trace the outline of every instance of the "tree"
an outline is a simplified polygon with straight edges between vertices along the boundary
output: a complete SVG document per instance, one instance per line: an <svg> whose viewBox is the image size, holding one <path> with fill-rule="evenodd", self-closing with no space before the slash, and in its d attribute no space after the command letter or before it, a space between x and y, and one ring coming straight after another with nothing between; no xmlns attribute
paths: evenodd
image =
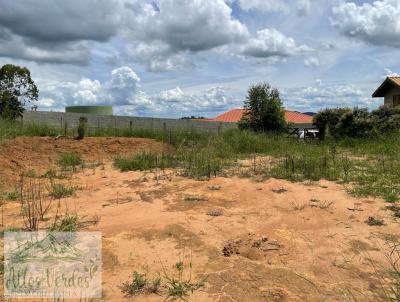
<svg viewBox="0 0 400 302"><path fill-rule="evenodd" d="M256 85L249 87L248 95L244 104L245 113L239 123L239 129L248 129L259 132L264 131L277 132L281 132L285 131L287 127L284 111L280 97L279 91L266 83Z"/></svg>
<svg viewBox="0 0 400 302"><path fill-rule="evenodd" d="M23 113L27 104L38 100L39 91L31 77L30 72L26 67L22 67L8 64L0 67L0 117L8 119L15 119L22 116Z"/></svg>

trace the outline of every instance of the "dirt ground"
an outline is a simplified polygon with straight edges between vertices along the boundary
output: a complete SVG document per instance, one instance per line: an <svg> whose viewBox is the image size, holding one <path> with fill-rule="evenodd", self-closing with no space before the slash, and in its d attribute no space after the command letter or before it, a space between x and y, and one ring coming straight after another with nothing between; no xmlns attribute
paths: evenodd
<svg viewBox="0 0 400 302"><path fill-rule="evenodd" d="M376 271L387 266L385 251L388 240L400 240L399 224L384 207L383 200L367 198L354 198L348 195L342 185L326 181L310 183L293 183L277 179L259 180L253 178L219 177L204 182L181 177L176 171L130 172L122 173L112 167L108 153L102 153L105 147L100 143L112 142L105 139L92 139L98 147L89 147L83 154L105 156L105 166L80 171L72 176L71 182L81 187L75 196L64 199L65 211L77 214L82 222L100 219L97 224L83 223L81 230L102 232L102 255L103 301L163 301L164 297L152 294L128 298L123 296L119 286L128 279L133 270L155 275L164 270L173 273L172 266L180 260L193 263L193 277L207 276L206 287L190 297L190 301L269 301L273 302L294 301L383 301L380 297L380 282ZM22 221L18 217L19 206L17 202L8 202L5 209L4 223L7 227L20 225ZM133 149L160 148L160 144L147 140L121 140L122 150L129 152ZM38 156L49 156L48 163L57 150L55 146L45 148L49 154L45 155L35 153L40 147L28 146L29 139L21 138L27 148L21 151L35 161ZM364 222L370 217L383 219L385 224L381 226L370 226ZM80 148L75 141L52 141L52 144L65 144L72 148ZM114 150L120 152L118 145ZM4 163L5 153L1 157Z"/></svg>
<svg viewBox="0 0 400 302"><path fill-rule="evenodd" d="M114 156L119 154L124 155L132 154L141 150L152 150L160 153L163 147L161 143L153 140L140 138L112 138L108 137L90 138L86 138L83 140L77 140L70 138L62 137L58 138L52 137L18 137L18 138L0 143L0 184L7 185L11 185L18 177L21 172L25 172L29 170L33 170L38 173L44 173L46 170L55 165L58 155L61 153L75 152L81 155L83 159L98 160L111 160Z"/></svg>

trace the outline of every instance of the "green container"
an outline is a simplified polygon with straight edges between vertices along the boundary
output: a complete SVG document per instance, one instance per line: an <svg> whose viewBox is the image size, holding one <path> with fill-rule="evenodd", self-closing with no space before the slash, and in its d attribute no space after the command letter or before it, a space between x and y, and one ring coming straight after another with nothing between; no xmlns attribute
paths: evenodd
<svg viewBox="0 0 400 302"><path fill-rule="evenodd" d="M65 108L65 111L69 113L82 113L86 114L105 115L113 115L113 110L112 106L69 106Z"/></svg>

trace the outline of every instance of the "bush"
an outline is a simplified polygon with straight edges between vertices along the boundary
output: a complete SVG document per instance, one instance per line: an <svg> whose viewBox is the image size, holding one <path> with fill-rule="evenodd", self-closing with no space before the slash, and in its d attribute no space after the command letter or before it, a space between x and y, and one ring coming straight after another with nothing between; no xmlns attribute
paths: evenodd
<svg viewBox="0 0 400 302"><path fill-rule="evenodd" d="M71 187L67 187L62 184L52 184L49 191L49 195L54 198L57 199L59 199L72 196L74 194L75 190L75 188Z"/></svg>
<svg viewBox="0 0 400 302"><path fill-rule="evenodd" d="M392 108L382 107L378 109L370 112L365 108L361 109L357 108L352 109L346 108L326 109L319 112L314 116L313 123L319 130L320 139L324 139L328 134L336 139L341 138L368 138L375 137L379 135L386 135L394 132L398 132L400 128L400 109Z"/></svg>
<svg viewBox="0 0 400 302"><path fill-rule="evenodd" d="M86 117L80 117L79 119L79 123L77 131L78 133L77 139L79 140L83 139L86 133L87 127L86 125L88 120Z"/></svg>
<svg viewBox="0 0 400 302"><path fill-rule="evenodd" d="M329 134L331 134L335 133L336 127L338 124L340 120L345 113L351 112L351 108L337 108L335 109L325 109L318 112L313 118L313 123L318 129L320 138L323 139Z"/></svg>
<svg viewBox="0 0 400 302"><path fill-rule="evenodd" d="M54 224L51 230L53 231L62 232L76 232L78 229L78 217L74 215L75 216L67 216L61 219L61 220Z"/></svg>

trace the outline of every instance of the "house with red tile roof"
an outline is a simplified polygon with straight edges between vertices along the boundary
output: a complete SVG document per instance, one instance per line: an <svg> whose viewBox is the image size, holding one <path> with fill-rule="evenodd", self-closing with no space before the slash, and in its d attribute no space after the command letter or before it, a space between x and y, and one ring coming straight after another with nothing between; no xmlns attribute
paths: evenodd
<svg viewBox="0 0 400 302"><path fill-rule="evenodd" d="M285 110L285 118L288 123L294 124L294 126L298 126L299 128L310 127L312 126L312 116L301 113L295 111L291 111ZM241 119L244 113L245 113L245 109L233 109L226 112L216 117L208 120L210 121L223 122L238 123Z"/></svg>
<svg viewBox="0 0 400 302"><path fill-rule="evenodd" d="M374 98L379 97L383 97L384 99L384 106L391 108L398 107L400 107L400 76L388 76L384 81L372 95Z"/></svg>

